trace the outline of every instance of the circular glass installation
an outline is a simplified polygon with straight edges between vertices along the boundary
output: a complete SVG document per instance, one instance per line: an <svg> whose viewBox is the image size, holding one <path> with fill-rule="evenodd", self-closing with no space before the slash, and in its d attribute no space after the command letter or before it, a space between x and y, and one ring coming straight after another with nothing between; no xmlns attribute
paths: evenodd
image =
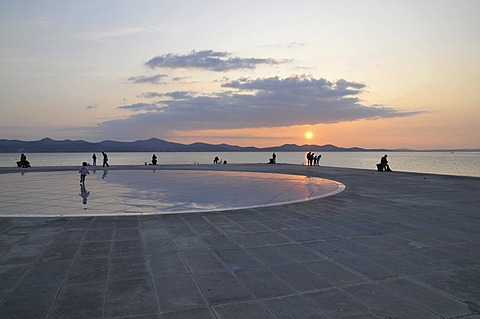
<svg viewBox="0 0 480 319"><path fill-rule="evenodd" d="M209 211L218 211L276 205L298 202L329 196L343 191L346 187L341 183L323 178L271 173L220 171L173 170L109 170L91 170L84 185L80 183L80 177L74 172L36 172L21 174L2 174L2 191L0 197L0 216L23 217L30 216L47 217L70 216L102 216L181 213Z"/></svg>

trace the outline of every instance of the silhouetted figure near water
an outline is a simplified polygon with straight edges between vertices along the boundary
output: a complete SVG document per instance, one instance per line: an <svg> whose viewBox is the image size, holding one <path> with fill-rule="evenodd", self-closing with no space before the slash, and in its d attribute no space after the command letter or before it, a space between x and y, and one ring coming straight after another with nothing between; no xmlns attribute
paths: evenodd
<svg viewBox="0 0 480 319"><path fill-rule="evenodd" d="M384 155L381 159L379 164L377 164L377 167L378 171L391 171L391 170L388 164L387 155Z"/></svg>
<svg viewBox="0 0 480 319"><path fill-rule="evenodd" d="M106 153L104 152L102 152L103 158L103 167L107 166L108 168L109 166L108 161L108 157Z"/></svg>
<svg viewBox="0 0 480 319"><path fill-rule="evenodd" d="M154 153L152 156L152 165L157 165L157 157Z"/></svg>
<svg viewBox="0 0 480 319"><path fill-rule="evenodd" d="M218 156L216 156L213 161L214 164L218 164L219 163L219 159Z"/></svg>
<svg viewBox="0 0 480 319"><path fill-rule="evenodd" d="M86 175L90 174L87 166L88 165L85 161L84 163L83 161L82 166L79 171L80 175L80 183L84 184L85 182Z"/></svg>
<svg viewBox="0 0 480 319"><path fill-rule="evenodd" d="M94 166L96 166L96 160L97 158L95 152L92 156L93 163L91 164Z"/></svg>
<svg viewBox="0 0 480 319"><path fill-rule="evenodd" d="M27 161L26 155L22 153L20 157L20 161L16 163L18 167L26 168L31 167L30 163L31 162Z"/></svg>
<svg viewBox="0 0 480 319"><path fill-rule="evenodd" d="M275 153L273 153L272 156L273 157L269 159L269 164L275 164L276 162L276 157L277 157Z"/></svg>
<svg viewBox="0 0 480 319"><path fill-rule="evenodd" d="M308 152L306 156L307 158L308 167L309 166L313 166L314 162L314 153L310 152Z"/></svg>

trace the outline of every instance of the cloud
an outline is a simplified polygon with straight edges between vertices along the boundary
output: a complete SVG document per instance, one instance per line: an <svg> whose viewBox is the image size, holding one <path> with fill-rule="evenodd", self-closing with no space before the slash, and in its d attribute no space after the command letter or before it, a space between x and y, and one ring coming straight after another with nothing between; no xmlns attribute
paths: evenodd
<svg viewBox="0 0 480 319"><path fill-rule="evenodd" d="M150 99L162 97L164 96L164 93L154 92L144 92L139 95L136 97Z"/></svg>
<svg viewBox="0 0 480 319"><path fill-rule="evenodd" d="M367 106L362 104L358 96L365 88L364 84L342 80L332 82L305 76L293 76L286 78L275 77L254 79L244 78L223 83L223 87L229 90L207 96L185 91L172 92L164 94L168 99L153 103L141 103L124 106L118 108L144 112L123 119L107 121L95 128L103 133L112 132L121 132L126 135L135 136L140 128L150 136L165 134L180 130L231 129L292 126L290 125L310 125L360 120L411 116L422 112L405 112L392 108L381 106Z"/></svg>
<svg viewBox="0 0 480 319"><path fill-rule="evenodd" d="M163 83L160 81L164 78L168 77L168 75L160 74L156 74L158 75L148 76L137 76L129 77L128 80L129 81L136 84L141 84L148 83L155 84L159 84Z"/></svg>
<svg viewBox="0 0 480 319"><path fill-rule="evenodd" d="M218 52L211 50L206 50L202 51L192 51L191 53L184 55L180 55L171 53L155 57L144 63L149 67L153 69L158 68L170 68L174 69L178 68L193 69L201 69L219 72L240 69L253 69L258 65L266 64L275 65L288 62L287 60L277 60L269 58L265 59L257 58L248 58L232 57L232 54L227 52Z"/></svg>
<svg viewBox="0 0 480 319"><path fill-rule="evenodd" d="M99 109L98 108L98 107L95 103L94 105L89 105L84 108L87 110Z"/></svg>
<svg viewBox="0 0 480 319"><path fill-rule="evenodd" d="M121 109L126 110L139 112L137 111L158 111L160 108L158 104L156 103L136 103L134 104L122 106L117 107L117 109Z"/></svg>
<svg viewBox="0 0 480 319"><path fill-rule="evenodd" d="M149 99L163 97L169 97L171 98L180 100L181 99L185 99L192 98L194 94L194 92L190 91L175 91L173 92L164 93L154 92L145 92L139 95L138 97Z"/></svg>

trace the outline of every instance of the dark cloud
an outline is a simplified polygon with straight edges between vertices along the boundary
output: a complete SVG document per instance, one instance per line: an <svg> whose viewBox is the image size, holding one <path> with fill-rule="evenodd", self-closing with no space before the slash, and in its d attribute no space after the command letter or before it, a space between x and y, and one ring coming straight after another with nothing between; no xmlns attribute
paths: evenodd
<svg viewBox="0 0 480 319"><path fill-rule="evenodd" d="M244 78L224 83L223 87L231 90L209 96L199 95L184 91L167 93L163 95L170 98L157 103L146 104L140 103L119 108L145 112L133 115L125 119L104 122L96 128L104 132L122 132L122 134L136 134L140 128L149 134L167 134L172 131L181 130L258 128L259 127L280 127L285 126L343 122L364 119L403 117L414 115L420 112L403 112L394 108L363 105L357 96L364 91L365 85L360 83L339 80L335 82L303 76L294 76L286 78L277 77L254 79Z"/></svg>
<svg viewBox="0 0 480 319"><path fill-rule="evenodd" d="M152 69L159 68L175 68L198 69L202 69L220 72L239 69L254 69L257 65L266 64L270 64L274 65L287 62L287 60L282 60L254 58L248 58L232 57L232 54L227 52L218 52L211 50L205 50L203 51L192 51L191 53L184 55L170 53L165 55L157 56L146 62L145 64Z"/></svg>
<svg viewBox="0 0 480 319"><path fill-rule="evenodd" d="M156 74L158 75L148 76L135 76L128 78L128 82L129 81L136 84L142 84L146 83L157 84L161 84L163 79L169 76L161 74Z"/></svg>
<svg viewBox="0 0 480 319"><path fill-rule="evenodd" d="M95 103L95 105L89 105L84 108L87 110L91 110L98 109L98 107Z"/></svg>

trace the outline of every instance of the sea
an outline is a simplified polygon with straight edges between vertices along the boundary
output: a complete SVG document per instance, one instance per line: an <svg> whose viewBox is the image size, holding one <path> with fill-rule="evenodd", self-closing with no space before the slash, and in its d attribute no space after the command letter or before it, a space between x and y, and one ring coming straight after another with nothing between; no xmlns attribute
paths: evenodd
<svg viewBox="0 0 480 319"><path fill-rule="evenodd" d="M480 152L437 152L423 151L409 152L393 151L387 153L390 167L394 171L427 173L447 175L470 176L480 177ZM157 152L158 164L212 164L215 156L219 157L221 163L267 163L273 154L269 152ZM369 151L371 152L322 152L314 155L321 155L320 166L355 168L363 169L376 170L376 165L385 153ZM38 167L45 166L81 166L82 162L92 163L92 153L27 153L26 155L32 166ZM143 165L150 162L153 153L133 152L125 153L113 152L108 154L110 165ZM277 158L277 163L302 164L306 162L306 152L276 152ZM0 153L0 167L16 167L16 162L20 159L20 154L10 153ZM97 153L97 165L102 163L102 153Z"/></svg>

